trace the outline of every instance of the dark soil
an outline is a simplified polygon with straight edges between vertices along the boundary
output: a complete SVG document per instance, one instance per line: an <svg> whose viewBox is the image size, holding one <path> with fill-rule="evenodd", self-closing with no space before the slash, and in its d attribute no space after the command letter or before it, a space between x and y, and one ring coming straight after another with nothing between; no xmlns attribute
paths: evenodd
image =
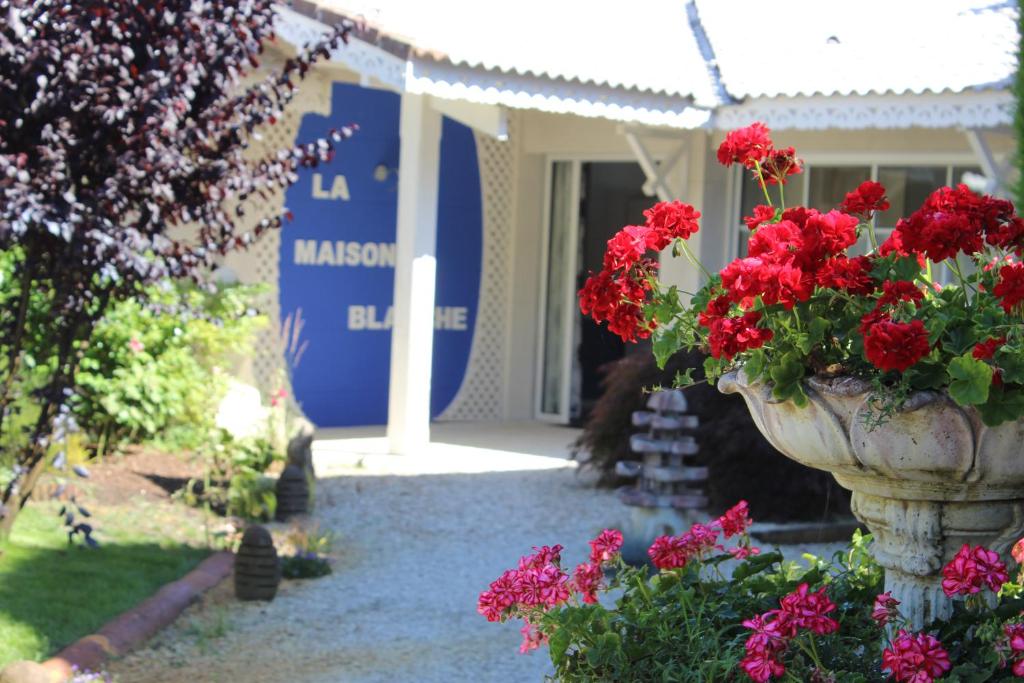
<svg viewBox="0 0 1024 683"><path fill-rule="evenodd" d="M90 474L86 481L95 500L103 505L113 505L127 503L139 497L154 501L169 499L173 493L182 488L190 479L202 477L202 462L188 455L171 454L135 446L124 454L105 458L103 462L86 464Z"/></svg>

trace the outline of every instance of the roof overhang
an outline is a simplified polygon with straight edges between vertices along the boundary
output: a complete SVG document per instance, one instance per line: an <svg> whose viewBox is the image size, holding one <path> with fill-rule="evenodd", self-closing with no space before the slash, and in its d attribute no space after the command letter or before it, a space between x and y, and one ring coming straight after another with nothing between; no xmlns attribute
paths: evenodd
<svg viewBox="0 0 1024 683"><path fill-rule="evenodd" d="M526 74L510 73L453 63L440 56L414 50L409 45L385 36L376 30L359 27L353 33L348 45L337 48L331 54L332 61L360 75L364 80L396 91L430 95L436 99L475 105L472 121L495 120L495 114L482 112L482 107L504 107L609 119L615 121L681 129L703 128L711 120L711 110L695 106L690 98ZM307 4L322 16L321 20L279 5L275 27L278 37L296 47L314 42L329 30L328 24L347 19L336 14L328 15L311 2Z"/></svg>

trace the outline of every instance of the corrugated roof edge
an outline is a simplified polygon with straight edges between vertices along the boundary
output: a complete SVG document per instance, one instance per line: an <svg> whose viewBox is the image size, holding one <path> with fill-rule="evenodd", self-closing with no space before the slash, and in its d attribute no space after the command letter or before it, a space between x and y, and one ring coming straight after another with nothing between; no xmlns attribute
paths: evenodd
<svg viewBox="0 0 1024 683"><path fill-rule="evenodd" d="M627 93L644 94L683 98L694 107L694 93L639 88L609 81L599 81L588 79L568 78L530 69L524 70L490 67L464 60L454 60L442 51L423 48L413 45L410 39L390 33L360 17L354 17L323 7L313 0L289 0L288 5L295 12L328 25L348 23L353 26L352 37L404 60L415 58L455 66L463 66L471 68L482 68L492 73L514 76L528 76L568 84L590 85L613 88Z"/></svg>

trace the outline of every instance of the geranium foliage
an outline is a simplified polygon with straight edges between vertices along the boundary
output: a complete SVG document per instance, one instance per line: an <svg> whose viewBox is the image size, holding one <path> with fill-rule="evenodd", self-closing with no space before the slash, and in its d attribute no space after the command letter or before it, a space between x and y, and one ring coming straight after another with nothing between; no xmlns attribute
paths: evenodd
<svg viewBox="0 0 1024 683"><path fill-rule="evenodd" d="M110 302L137 294L142 286L171 277L196 277L223 255L252 243L265 231L280 226L283 218L262 204L273 191L296 181L296 169L330 160L334 144L353 133L350 127L332 131L329 137L260 158L249 149L263 128L276 123L310 66L347 38L348 29L342 26L265 78L245 88L241 81L257 68L265 42L273 39L273 3L269 0L0 0L0 247L9 281L0 310L0 441L24 443L0 500L0 532L8 526L30 491L46 457L54 421L64 415L82 345ZM243 219L247 211L267 214Z"/></svg>

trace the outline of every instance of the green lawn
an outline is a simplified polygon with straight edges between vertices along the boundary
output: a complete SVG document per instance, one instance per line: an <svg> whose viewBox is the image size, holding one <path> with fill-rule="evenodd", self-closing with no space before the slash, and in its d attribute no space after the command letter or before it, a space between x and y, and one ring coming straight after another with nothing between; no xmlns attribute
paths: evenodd
<svg viewBox="0 0 1024 683"><path fill-rule="evenodd" d="M202 528L192 520L174 519L191 512L167 503L109 507L92 511L95 535L102 545L97 549L69 546L54 503L32 503L19 515L9 542L0 549L0 669L9 661L21 659L40 660L101 627L104 623L157 591L164 584L185 574L210 553L201 547ZM174 529L174 540L161 530Z"/></svg>

